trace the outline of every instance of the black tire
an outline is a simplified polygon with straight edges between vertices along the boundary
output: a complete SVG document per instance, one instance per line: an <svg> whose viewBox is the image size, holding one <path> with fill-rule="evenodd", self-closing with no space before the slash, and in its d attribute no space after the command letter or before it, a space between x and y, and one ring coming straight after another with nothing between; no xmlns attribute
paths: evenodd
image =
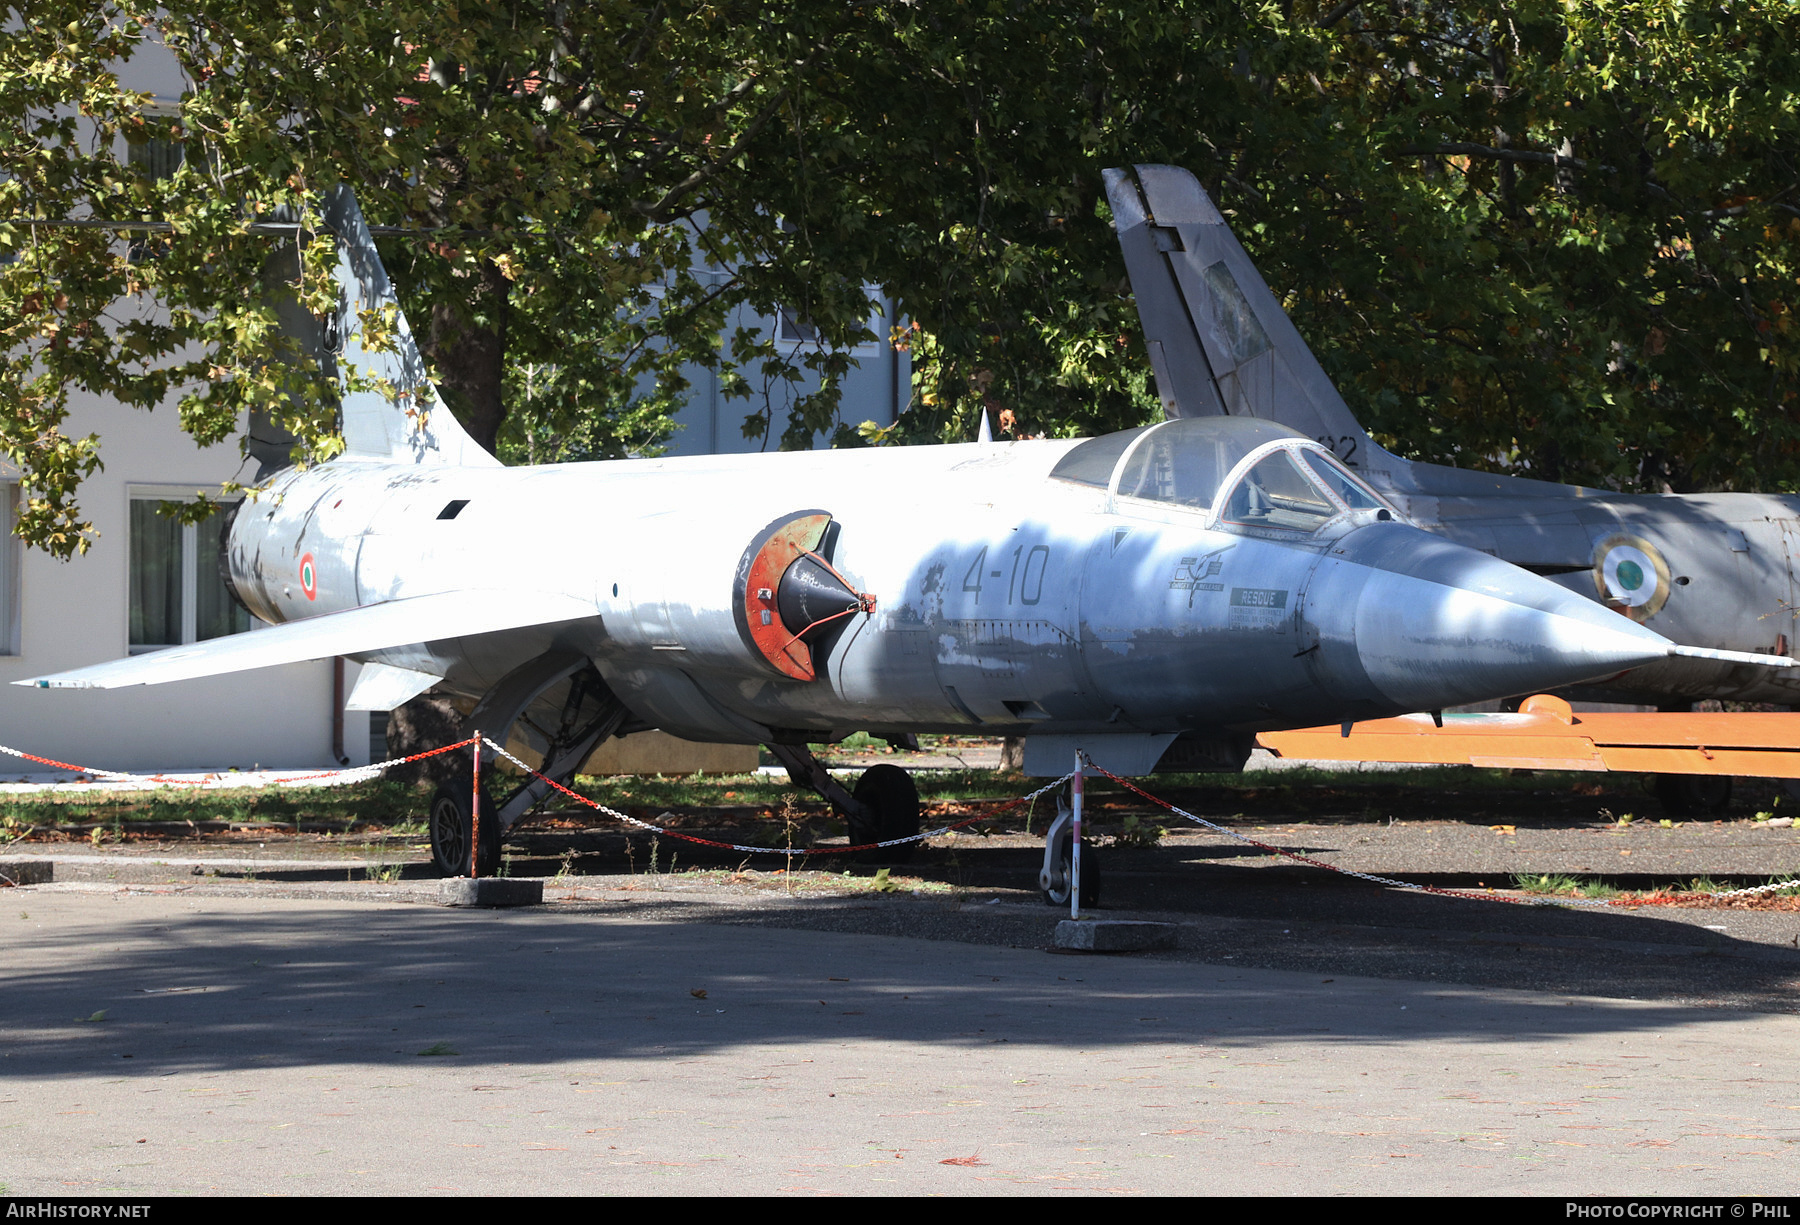
<svg viewBox="0 0 1800 1225"><path fill-rule="evenodd" d="M428 827L434 867L443 877L467 876L469 872L470 812L471 786L465 783L461 786L440 786L433 795L428 816ZM476 869L479 876L493 876L499 868L501 856L501 831L491 798L484 795L482 799L482 817Z"/></svg>
<svg viewBox="0 0 1800 1225"><path fill-rule="evenodd" d="M1655 793L1665 812L1672 817L1719 817L1729 808L1732 791L1732 779L1727 776L1705 775L1663 774L1656 777Z"/></svg>
<svg viewBox="0 0 1800 1225"><path fill-rule="evenodd" d="M1101 894L1101 875L1096 847L1084 841L1080 889L1080 904L1083 909L1098 908ZM1066 834L1061 838L1058 850L1058 860L1063 881L1067 881L1070 874L1073 855L1073 834ZM1070 899L1067 883L1059 889L1040 891L1047 903L1054 907L1068 907Z"/></svg>
<svg viewBox="0 0 1800 1225"><path fill-rule="evenodd" d="M854 798L872 811L872 824L855 816L848 818L849 843L856 845L914 836L920 832L920 802L916 785L908 772L899 766L883 763L869 768L859 779L852 793ZM915 843L856 853L856 861L866 863L904 863L910 861L916 847Z"/></svg>

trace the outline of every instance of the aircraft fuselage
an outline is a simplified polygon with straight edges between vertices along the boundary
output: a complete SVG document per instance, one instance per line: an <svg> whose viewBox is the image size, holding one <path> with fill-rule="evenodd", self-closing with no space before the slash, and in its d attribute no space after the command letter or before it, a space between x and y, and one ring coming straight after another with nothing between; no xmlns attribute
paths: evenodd
<svg viewBox="0 0 1800 1225"><path fill-rule="evenodd" d="M235 516L227 557L234 590L257 617L276 623L416 596L476 589L545 592L592 603L592 617L359 655L359 659L441 676L447 688L474 698L519 664L554 648L586 654L638 719L689 739L748 742L830 739L860 729L880 733L980 731L990 735L1236 732L1429 709L1603 674L1661 653L1660 640L1537 577L1369 510L1340 508L1323 527L1305 532L1231 527L1209 512L1050 477L1077 442L1043 442L632 461L512 469L341 462L282 475ZM784 675L745 630L742 577L759 528L816 512L830 515L829 564L868 603L815 643L812 679ZM1321 450L1295 437L1275 451Z"/></svg>

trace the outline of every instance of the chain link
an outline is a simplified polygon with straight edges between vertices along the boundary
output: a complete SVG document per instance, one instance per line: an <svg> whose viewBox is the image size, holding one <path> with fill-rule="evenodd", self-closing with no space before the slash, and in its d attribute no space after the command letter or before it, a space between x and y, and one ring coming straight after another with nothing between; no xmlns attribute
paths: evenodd
<svg viewBox="0 0 1800 1225"><path fill-rule="evenodd" d="M1800 878L1791 877L1785 880L1768 882L1762 885L1746 887L1734 890L1706 893L1709 898L1721 899L1793 889L1800 889Z"/></svg>
<svg viewBox="0 0 1800 1225"><path fill-rule="evenodd" d="M1332 864L1271 845L1191 813L1138 787L1129 781L1096 765L1083 754L1082 759L1088 768L1120 784L1140 796L1178 816L1218 833L1275 855L1329 871L1389 887L1469 900L1498 901L1513 904L1576 907L1604 907L1612 904L1608 901L1593 899L1518 898L1509 895L1450 889L1387 878Z"/></svg>
<svg viewBox="0 0 1800 1225"><path fill-rule="evenodd" d="M979 822L993 819L1019 806L1029 803L1074 778L1073 771L1035 791L1014 800L998 809L914 835L871 843L834 847L783 848L727 843L682 833L636 818L581 795L529 766L496 742L484 736L482 740L487 747L523 771L579 803L637 828L701 845L747 853L780 855L787 857L845 853L887 848L921 842Z"/></svg>
<svg viewBox="0 0 1800 1225"><path fill-rule="evenodd" d="M323 779L336 779L343 782L361 781L393 767L469 747L475 742L473 737L436 748L367 765L335 770L281 776L249 783L228 773L213 774L198 779L173 777L161 774L142 774L92 768L35 755L0 744L0 753L108 780L147 783L159 785L217 788L262 785L266 783L285 784Z"/></svg>
<svg viewBox="0 0 1800 1225"><path fill-rule="evenodd" d="M922 842L1001 815L1035 801L1073 779L1072 771L990 812L902 838L842 847L781 848L729 843L686 834L630 816L584 796L536 770L488 737L475 736L437 748L346 769L283 776L260 781L281 784L332 779L347 783L373 777L390 768L470 747L477 739L513 765L579 803L636 828L702 845L744 853L795 856L845 853L888 848ZM1388 887L1462 899L1567 907L1607 907L1616 903L1598 899L1520 898L1500 894L1443 888L1394 879L1339 866L1277 847L1189 812L1096 765L1084 754L1081 759L1088 769L1110 779L1173 814L1213 832L1295 862ZM219 788L250 785L226 773L195 779L97 769L63 762L0 744L0 753L112 781ZM1711 892L1703 895L1716 901L1800 888L1800 877L1732 890Z"/></svg>

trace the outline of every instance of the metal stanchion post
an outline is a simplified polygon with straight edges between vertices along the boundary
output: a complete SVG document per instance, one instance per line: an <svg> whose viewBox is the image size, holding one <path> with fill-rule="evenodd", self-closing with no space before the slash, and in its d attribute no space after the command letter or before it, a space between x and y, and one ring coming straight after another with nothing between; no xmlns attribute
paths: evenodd
<svg viewBox="0 0 1800 1225"><path fill-rule="evenodd" d="M478 849L480 836L481 762L482 736L477 732L472 741L473 756L471 814L471 834L469 852L469 877L473 879L477 876Z"/></svg>
<svg viewBox="0 0 1800 1225"><path fill-rule="evenodd" d="M1071 784L1072 796L1072 850L1069 883L1072 919L1080 919L1080 871L1082 836L1083 794L1084 769L1079 749L1076 754L1075 771Z"/></svg>

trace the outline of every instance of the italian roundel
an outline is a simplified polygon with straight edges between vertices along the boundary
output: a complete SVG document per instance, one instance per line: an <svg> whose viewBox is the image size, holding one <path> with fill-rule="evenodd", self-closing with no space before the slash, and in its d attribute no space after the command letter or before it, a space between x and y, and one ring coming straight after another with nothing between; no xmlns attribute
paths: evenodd
<svg viewBox="0 0 1800 1225"><path fill-rule="evenodd" d="M1640 623L1655 615L1664 606L1670 591L1670 570L1660 552L1647 541L1635 536L1617 535L1602 540L1595 549L1594 579L1601 599Z"/></svg>

